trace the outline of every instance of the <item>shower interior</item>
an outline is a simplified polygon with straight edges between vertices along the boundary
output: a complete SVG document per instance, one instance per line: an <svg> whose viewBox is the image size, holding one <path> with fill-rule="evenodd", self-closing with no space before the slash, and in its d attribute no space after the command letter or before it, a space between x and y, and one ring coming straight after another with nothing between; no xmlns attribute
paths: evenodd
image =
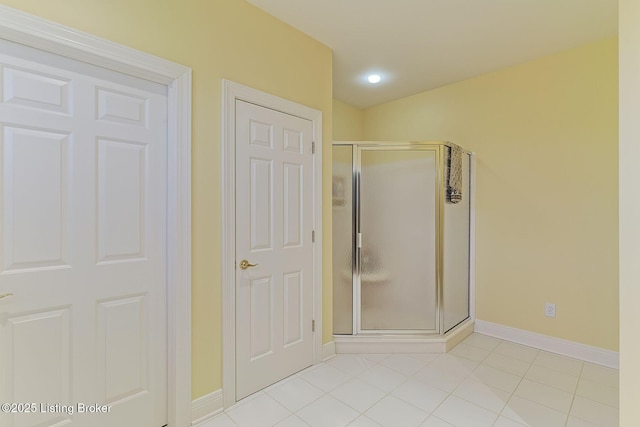
<svg viewBox="0 0 640 427"><path fill-rule="evenodd" d="M473 327L471 319L472 211L471 153L464 151L462 157L463 185L462 200L454 204L446 200L449 147L444 143L355 142L334 142L333 147L332 205L333 209L333 277L334 337L337 352L381 351L446 351L469 334Z"/></svg>

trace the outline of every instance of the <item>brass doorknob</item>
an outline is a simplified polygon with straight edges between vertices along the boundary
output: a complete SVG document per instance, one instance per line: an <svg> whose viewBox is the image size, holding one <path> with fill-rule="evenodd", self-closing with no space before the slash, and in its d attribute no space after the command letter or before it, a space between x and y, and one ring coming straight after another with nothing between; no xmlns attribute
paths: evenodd
<svg viewBox="0 0 640 427"><path fill-rule="evenodd" d="M249 261L245 259L246 260L242 260L239 265L241 269L245 270L248 268L256 266L260 264L253 264L249 263Z"/></svg>
<svg viewBox="0 0 640 427"><path fill-rule="evenodd" d="M0 299L14 295L11 293L6 293L4 294L0 294Z"/></svg>

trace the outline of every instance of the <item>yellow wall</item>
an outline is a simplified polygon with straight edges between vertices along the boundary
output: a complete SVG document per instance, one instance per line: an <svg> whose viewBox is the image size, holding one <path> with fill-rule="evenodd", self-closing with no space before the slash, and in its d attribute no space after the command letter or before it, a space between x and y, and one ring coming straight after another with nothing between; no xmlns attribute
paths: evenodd
<svg viewBox="0 0 640 427"><path fill-rule="evenodd" d="M477 153L477 318L484 320L613 350L618 350L618 116L617 39L608 39L520 65L367 109L364 113L365 140L450 140ZM545 301L557 304L557 319L546 318L543 313Z"/></svg>
<svg viewBox="0 0 640 427"><path fill-rule="evenodd" d="M323 111L323 157L331 159L332 62L330 49L242 0L0 0L4 4L188 66L193 69L193 276L192 395L194 399L221 388L221 280L220 276L221 220L221 79L224 78L274 94ZM325 201L323 238L327 244L323 254L326 310L325 337L331 335L330 287L331 277L331 233L330 224L331 202L331 161L325 163Z"/></svg>
<svg viewBox="0 0 640 427"><path fill-rule="evenodd" d="M640 156L640 75L640 28L637 24L640 19L640 0L619 0L620 72L620 139L619 143L620 181L620 343L620 427L632 427L640 425L640 367L637 362L640 358L640 340L638 340L638 325L640 325L640 264L638 260L640 256L640 170L637 163Z"/></svg>
<svg viewBox="0 0 640 427"><path fill-rule="evenodd" d="M334 98L333 103L333 141L355 141L362 140L364 135L364 111Z"/></svg>

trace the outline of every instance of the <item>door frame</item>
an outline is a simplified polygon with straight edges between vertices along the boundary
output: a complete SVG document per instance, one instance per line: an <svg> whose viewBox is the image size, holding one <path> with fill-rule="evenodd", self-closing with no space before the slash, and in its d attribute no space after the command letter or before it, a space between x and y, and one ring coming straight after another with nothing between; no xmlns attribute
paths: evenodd
<svg viewBox="0 0 640 427"><path fill-rule="evenodd" d="M168 144L167 183L167 337L168 366L167 415L168 425L174 427L191 425L191 196L191 69L186 67L51 21L0 5L0 39L24 45L166 86L168 91L168 119L167 140Z"/></svg>
<svg viewBox="0 0 640 427"><path fill-rule="evenodd" d="M315 243L313 247L313 317L316 326L313 338L313 365L322 361L322 112L318 110L230 81L223 79L222 114L222 226L223 234L221 255L222 259L222 364L222 382L223 404L226 409L236 403L236 344L235 340L236 326L236 305L235 291L236 285L235 250L236 203L235 148L235 100L241 100L309 120L313 123L313 136L316 146L313 161L313 228L315 232Z"/></svg>

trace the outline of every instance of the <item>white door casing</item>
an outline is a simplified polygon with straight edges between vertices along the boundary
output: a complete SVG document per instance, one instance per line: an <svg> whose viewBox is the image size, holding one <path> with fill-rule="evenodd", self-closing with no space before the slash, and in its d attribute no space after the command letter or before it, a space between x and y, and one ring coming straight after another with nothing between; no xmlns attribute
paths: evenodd
<svg viewBox="0 0 640 427"><path fill-rule="evenodd" d="M52 22L26 14L4 6L0 6L0 39L14 42L163 85L168 89L168 122L167 205L167 256L166 277L169 295L167 308L168 318L168 391L167 409L169 426L183 426L191 424L191 352L190 335L191 323L190 288L191 278L190 232L191 205L190 201L191 163L190 151L191 117L191 72L189 68L140 52ZM54 310L53 315L65 321L64 315ZM127 300L130 307L136 304L134 295L132 300ZM65 146L63 141L58 146Z"/></svg>
<svg viewBox="0 0 640 427"><path fill-rule="evenodd" d="M0 402L30 402L71 407L62 412L39 409L29 414L0 413L2 425L31 426L61 422L97 426L117 425L162 426L167 421L166 236L167 95L165 87L0 40L0 85L3 95L0 105L0 235L0 290L13 295L3 300L0 310ZM79 404L110 405L109 413L100 416L82 411Z"/></svg>
<svg viewBox="0 0 640 427"><path fill-rule="evenodd" d="M308 247L292 243L298 233L303 241L310 244L311 236L302 236L304 232L315 231L315 243L311 243L311 271L302 275L311 275L312 303L312 317L305 320L304 307L300 311L296 309L287 311L287 319L296 319L296 322L284 322L284 311L280 316L279 324L274 321L278 316L259 311L254 319L271 319L273 323L267 329L287 325L292 328L278 332L284 343L288 339L292 348L301 343L296 337L298 325L302 334L305 327L308 334L312 331L309 319L315 320L315 331L312 335L312 364L321 361L322 348L321 319L321 245L321 168L322 162L321 151L321 112L263 92L225 80L223 84L223 225L224 236L222 252L223 260L222 276L223 282L223 390L224 407L228 407L234 404L238 398L249 393L239 385L237 390L237 375L242 376L241 370L251 370L250 364L258 365L269 358L271 350L266 350L267 347L276 345L275 341L268 341L277 335L275 331L269 338L258 337L251 343L251 335L246 324L238 326L237 320L247 318L248 310L245 305L245 315L235 312L243 308L237 303L236 298L251 301L252 297L262 301L269 287L276 288L279 280L280 290L274 290L273 297L284 298L303 297L304 279L298 283L299 271L305 268L303 262L294 268L289 262L296 264L295 259L290 260L282 256L269 257L270 249L264 250L259 249L249 250L253 238L258 247L260 238L264 242L267 235L258 229L237 230L245 217L251 223L250 213L240 211L247 208L250 199L241 200L240 190L251 192L251 180L247 179L245 184L238 184L236 180L240 178L242 172L236 171L236 154L244 156L236 141L236 125L242 106L236 110L237 105L264 110L274 118L288 117L294 121L308 122L316 145L315 154L310 158L312 172L300 188L298 200L302 202L304 193L311 197L311 210L299 223L294 220L289 223L274 217L275 225L279 220L281 233L289 233L289 237L280 237L281 242L291 242L282 251L289 249L300 250L300 254L294 256L300 257ZM273 185L283 185L284 179L279 182L275 178L278 167L259 149L252 167L257 174L253 187L263 190L269 186L258 176L264 172L271 177ZM295 188L299 175L302 154L288 153L284 148L284 159L293 154L301 158L290 158L280 163L280 174L284 170L283 178L288 173L290 178L288 183ZM258 258L265 256L262 265L244 270L236 269L236 264L245 259L252 263L261 263ZM255 120L254 133L264 132L270 126L262 126L270 122L266 120ZM253 386L259 388L274 381L259 373L260 377ZM254 203L265 205L269 199L257 197L265 191L254 191L255 198L251 196ZM300 214L297 207L287 215L302 215L304 203L291 203L289 207L300 206ZM240 235L245 232L249 234L243 240L248 243L244 248L240 247ZM241 356L236 356L239 351L246 352L246 365L242 366ZM276 241L278 227L274 228L270 235L272 243ZM301 363L297 369L292 362L288 374L304 367ZM267 368L284 371L284 367L277 368L278 364L283 366L286 362L274 362L276 368ZM278 201L274 198L271 207L275 206L283 200ZM244 327L244 339L237 336ZM261 307L266 310L269 306L263 303ZM307 156L311 148L307 145L306 149ZM279 132L287 131L285 125ZM248 254L246 258L242 258L243 252ZM291 124L291 130L295 130L296 126ZM249 282L259 286L250 287ZM288 144L281 139L279 144ZM294 145L289 146L289 150L294 150ZM246 130L251 133L251 125ZM283 289L287 289L288 293L282 293ZM235 244L238 236L238 248ZM282 377L282 373L273 377ZM286 287L281 285L287 281ZM285 277L278 279L278 275ZM258 233L251 236L254 231Z"/></svg>
<svg viewBox="0 0 640 427"><path fill-rule="evenodd" d="M312 149L313 123L308 120L238 100L236 104L236 385L236 398L240 399L313 364L312 318L313 312L313 258L312 225L313 189L311 185L313 172ZM240 260L246 260L256 266L243 269Z"/></svg>

